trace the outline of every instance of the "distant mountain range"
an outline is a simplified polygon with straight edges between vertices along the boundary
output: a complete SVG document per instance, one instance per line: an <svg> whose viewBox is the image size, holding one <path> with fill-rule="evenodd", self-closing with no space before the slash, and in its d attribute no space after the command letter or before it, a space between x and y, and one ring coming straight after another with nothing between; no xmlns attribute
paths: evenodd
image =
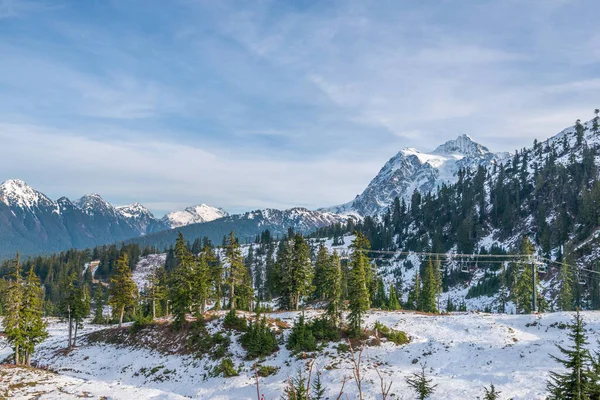
<svg viewBox="0 0 600 400"><path fill-rule="evenodd" d="M415 190L423 193L437 190L442 184L456 182L459 168L474 168L481 164L487 166L507 157L507 153L492 153L484 146L475 142L468 135L463 135L440 146L430 153L421 152L411 148L406 148L390 159L362 193L346 204L317 210L294 208L286 210L265 209L230 216L224 209L203 204L172 212L159 219L140 203L114 207L97 194L88 194L75 201L63 197L55 201L17 179L5 181L0 187L0 259L12 256L16 250L26 255L59 251L71 248L83 248L117 242L125 241L162 247L172 245L179 230L189 239L206 236L219 244L223 236L233 230L243 240L250 240L267 228L275 236L284 234L290 228L305 233L327 225L346 222L349 217L360 218L370 215L382 215L396 196L408 201Z"/></svg>
<svg viewBox="0 0 600 400"><path fill-rule="evenodd" d="M73 202L64 196L55 201L18 179L10 179L0 185L0 258L12 257L16 251L28 255L60 251L72 248L85 248L122 241L136 242L164 247L172 244L180 230L190 238L207 236L216 243L233 229L243 241L253 237L265 229L270 229L275 236L285 233L288 228L307 233L317 228L340 222L345 222L347 218L327 212L313 211L302 208L283 210L264 209L231 216L222 209L203 204L170 213L158 220L146 207L138 203L125 206L114 207L97 194L88 194Z"/></svg>
<svg viewBox="0 0 600 400"><path fill-rule="evenodd" d="M85 248L125 240L198 222L208 222L228 214L222 210L204 204L169 214L159 220L145 207L139 203L118 207L114 207L97 194L88 194L73 202L64 196L55 201L18 179L10 179L0 185L0 257L4 258L12 255L17 251L26 254L34 254L64 250L70 248Z"/></svg>

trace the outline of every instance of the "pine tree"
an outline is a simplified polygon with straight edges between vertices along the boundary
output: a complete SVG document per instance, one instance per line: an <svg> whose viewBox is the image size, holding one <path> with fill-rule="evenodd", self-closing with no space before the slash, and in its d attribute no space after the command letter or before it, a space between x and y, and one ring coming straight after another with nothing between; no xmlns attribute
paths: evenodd
<svg viewBox="0 0 600 400"><path fill-rule="evenodd" d="M288 284L293 306L297 311L299 308L299 304L302 297L309 295L313 289L312 284L313 272L310 257L310 248L306 240L301 234L297 233L294 238L293 255L290 274Z"/></svg>
<svg viewBox="0 0 600 400"><path fill-rule="evenodd" d="M152 314L153 320L156 319L157 312L156 311L157 307L160 303L166 296L167 292L166 277L166 270L161 267L153 270L149 277L148 284L146 288L146 292L147 298L152 307Z"/></svg>
<svg viewBox="0 0 600 400"><path fill-rule="evenodd" d="M179 232L175 247L175 254L177 265L172 271L170 275L169 293L170 297L172 310L174 317L174 324L175 328L180 328L186 320L186 314L191 310L194 292L194 280L196 259L187 247L185 239L181 232Z"/></svg>
<svg viewBox="0 0 600 400"><path fill-rule="evenodd" d="M502 392L497 391L495 387L492 382L492 384L490 384L490 388L484 387L484 394L483 399L486 400L498 400L501 393Z"/></svg>
<svg viewBox="0 0 600 400"><path fill-rule="evenodd" d="M126 307L134 305L137 297L137 286L133 280L129 266L129 258L127 254L123 254L116 262L115 267L115 272L113 276L110 280L110 294L109 303L113 308L114 312L119 316L119 326L121 328Z"/></svg>
<svg viewBox="0 0 600 400"><path fill-rule="evenodd" d="M437 290L438 285L433 263L430 258L426 265L422 279L423 286L422 287L420 310L424 312L433 313L437 312L436 303L437 294Z"/></svg>
<svg viewBox="0 0 600 400"><path fill-rule="evenodd" d="M573 311L573 292L572 287L573 283L572 279L572 275L567 264L563 264L560 269L559 278L560 287L558 297L558 307L563 311Z"/></svg>
<svg viewBox="0 0 600 400"><path fill-rule="evenodd" d="M577 144L578 146L582 144L585 128L581 123L581 120L579 119L578 118L575 124L575 128L577 140Z"/></svg>
<svg viewBox="0 0 600 400"><path fill-rule="evenodd" d="M532 260L527 260L519 263L516 277L516 281L514 285L514 291L513 296L517 305L517 312L527 314L533 313L533 297L534 293L533 282ZM523 240L521 252L525 255L533 256L534 252L534 248L529 238L525 237ZM536 283L535 292L536 297L539 297L539 277L536 276Z"/></svg>
<svg viewBox="0 0 600 400"><path fill-rule="evenodd" d="M329 259L325 266L323 274L323 298L328 301L328 304L326 314L331 321L334 327L339 327L341 311L341 305L342 289L341 285L342 277L341 262L338 253L334 249L334 252Z"/></svg>
<svg viewBox="0 0 600 400"><path fill-rule="evenodd" d="M390 285L389 292L389 300L388 309L393 311L401 309L401 305L397 295L395 286L392 282Z"/></svg>
<svg viewBox="0 0 600 400"><path fill-rule="evenodd" d="M3 321L4 330L9 344L13 347L15 364L18 365L22 363L22 350L24 346L25 337L22 325L23 293L23 281L19 253L14 262L14 270L7 285L7 289L3 303L5 304L5 313Z"/></svg>
<svg viewBox="0 0 600 400"><path fill-rule="evenodd" d="M36 346L48 337L47 326L46 322L42 319L43 311L43 299L42 288L40 284L40 280L34 272L32 265L24 285L23 292L23 298L21 314L21 329L23 333L23 354L22 359L27 366L31 366L31 357Z"/></svg>
<svg viewBox="0 0 600 400"><path fill-rule="evenodd" d="M407 300L407 308L413 310L420 310L421 300L421 281L420 274L417 272L414 277L412 288L409 292Z"/></svg>
<svg viewBox="0 0 600 400"><path fill-rule="evenodd" d="M316 299L321 300L325 300L326 284L326 272L331 261L331 257L327 248L322 242L319 246L315 262L314 275L313 282L314 292L313 294Z"/></svg>
<svg viewBox="0 0 600 400"><path fill-rule="evenodd" d="M364 250L368 250L370 246L368 239L361 233L357 231L356 237L350 247L352 251L350 258L350 268L348 282L348 296L350 312L348 316L351 334L355 336L360 336L363 315L369 308L369 299L370 297L367 285L367 269L370 267L368 258Z"/></svg>
<svg viewBox="0 0 600 400"><path fill-rule="evenodd" d="M103 314L104 298L103 299L102 285L98 284L95 291L94 300L95 307L94 308L95 312L94 313L94 317L91 323L98 324L105 324L105 319Z"/></svg>
<svg viewBox="0 0 600 400"><path fill-rule="evenodd" d="M79 282L77 273L74 272L62 280L61 285L61 290L62 298L59 305L60 315L67 320L68 328L68 339L67 348L69 349L76 344L77 329L82 325L84 318L88 317L90 310L90 299L86 288L81 281Z"/></svg>
<svg viewBox="0 0 600 400"><path fill-rule="evenodd" d="M554 399L558 400L569 399L583 400L589 398L588 394L593 385L590 369L591 359L589 352L585 348L587 341L587 337L585 333L585 325L578 309L575 315L572 322L569 326L570 331L569 336L573 344L571 348L565 348L559 345L556 346L566 358L561 358L551 355L552 359L563 365L568 371L562 374L551 371L548 383L547 388L550 393L549 399Z"/></svg>
<svg viewBox="0 0 600 400"><path fill-rule="evenodd" d="M198 257L194 257L194 263L191 272L191 294L192 302L196 304L196 311L199 316L205 314L208 299L210 295L211 288L210 275L210 268L209 263L211 259L210 255L202 251Z"/></svg>
<svg viewBox="0 0 600 400"><path fill-rule="evenodd" d="M225 257L227 263L228 281L230 289L229 295L230 297L230 309L236 309L236 299L235 288L237 284L241 284L245 274L247 274L246 268L243 262L243 258L238 240L235 236L234 232L230 232L229 236L226 238Z"/></svg>
<svg viewBox="0 0 600 400"><path fill-rule="evenodd" d="M592 129L594 133L594 134L598 135L600 132L600 119L599 115L600 113L600 109L595 109L594 111L595 117L593 118Z"/></svg>
<svg viewBox="0 0 600 400"><path fill-rule="evenodd" d="M421 364L421 371L417 373L413 373L411 377L407 377L406 380L407 384L416 392L420 400L424 400L433 394L437 385L432 385L432 380L427 378L425 371L426 366Z"/></svg>

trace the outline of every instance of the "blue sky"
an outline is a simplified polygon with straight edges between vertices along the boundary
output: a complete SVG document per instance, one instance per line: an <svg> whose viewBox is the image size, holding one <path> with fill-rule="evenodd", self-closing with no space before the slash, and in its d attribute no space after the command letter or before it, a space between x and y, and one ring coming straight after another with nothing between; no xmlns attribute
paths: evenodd
<svg viewBox="0 0 600 400"><path fill-rule="evenodd" d="M78 197L87 192L98 192L115 205L140 201L158 214L203 202L234 212L266 207L306 206L312 208L346 202L361 192L386 161L404 146L430 150L464 132L495 151L512 151L553 135L579 118L589 120L600 102L600 7L592 0L468 1L196 1L108 0L64 1L0 0L0 179L20 178L52 197Z"/></svg>

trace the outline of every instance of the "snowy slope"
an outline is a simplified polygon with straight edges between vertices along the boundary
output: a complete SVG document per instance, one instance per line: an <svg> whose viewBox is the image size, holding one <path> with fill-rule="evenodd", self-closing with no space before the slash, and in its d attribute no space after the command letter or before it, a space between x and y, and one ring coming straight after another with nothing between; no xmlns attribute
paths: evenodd
<svg viewBox="0 0 600 400"><path fill-rule="evenodd" d="M383 214L397 196L409 203L414 190L421 193L434 192L443 184L453 183L457 181L457 173L459 169L464 168L474 169L479 165L489 165L507 157L507 153L492 153L485 147L475 142L467 135L463 134L456 139L447 142L439 146L432 153L422 152L413 148L405 148L387 162L363 192L350 202L326 209L337 214L357 214L362 216Z"/></svg>
<svg viewBox="0 0 600 400"><path fill-rule="evenodd" d="M161 221L172 229L196 223L209 222L229 215L225 210L204 204L200 204L192 207L188 207L184 210L171 212L164 216Z"/></svg>
<svg viewBox="0 0 600 400"><path fill-rule="evenodd" d="M532 315L499 315L464 313L440 316L431 316L402 312L368 312L364 323L371 328L376 320L387 326L407 332L412 338L411 343L400 347L385 341L381 346L369 346L363 354L364 394L366 399L380 398L379 379L372 365L376 362L387 382L392 382L392 392L399 399L415 398L403 379L419 369L421 364L426 364L428 375L438 387L431 399L474 399L482 396L484 387L493 383L505 399L544 399L546 382L550 370L561 371L560 366L551 359L550 354L558 355L556 344L569 345L566 329L561 329L560 324L569 322L572 316L567 313ZM87 344L82 340L79 347L68 354L57 351L66 344L67 325L53 322L50 327L51 337L39 347L35 357L36 362L50 367L61 375L48 382L33 383L31 387L56 384L78 393L85 391L96 396L110 389L110 397L118 399L137 398L177 398L184 395L192 398L229 400L256 399L256 390L252 362L246 360L235 335L230 349L235 366L241 370L239 376L231 378L211 377L206 374L216 362L206 358L201 360L188 356L162 354L142 347L135 348L104 344ZM330 344L316 354L315 373L320 371L326 390L326 398L337 398L343 378L352 375L349 354L336 351L337 344ZM280 399L287 379L306 367L306 360L297 360L283 347L279 352L266 358L261 364L281 367L276 375L259 379L260 391L268 399ZM597 341L600 337L600 312L583 312L583 317L588 329L590 349L597 350ZM268 315L292 324L298 313L288 312ZM350 400L357 397L357 389L353 381L348 381L344 389ZM219 323L213 320L208 327L211 333L219 329ZM59 396L56 391L40 398L72 398ZM8 355L8 348L0 349L0 359ZM98 329L86 327L82 334ZM307 311L308 318L316 314L311 311Z"/></svg>

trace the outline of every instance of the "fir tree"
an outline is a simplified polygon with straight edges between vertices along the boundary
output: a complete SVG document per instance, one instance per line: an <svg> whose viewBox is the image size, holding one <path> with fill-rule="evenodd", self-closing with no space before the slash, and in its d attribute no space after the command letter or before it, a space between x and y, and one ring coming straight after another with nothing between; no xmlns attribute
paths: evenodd
<svg viewBox="0 0 600 400"><path fill-rule="evenodd" d="M106 323L103 312L104 301L102 289L102 285L98 284L95 291L94 300L95 307L94 308L94 317L92 321L93 324L102 324Z"/></svg>
<svg viewBox="0 0 600 400"><path fill-rule="evenodd" d="M342 277L341 262L336 250L329 258L323 273L323 296L328 302L326 314L331 321L334 327L339 327L341 308L342 289L341 284Z"/></svg>
<svg viewBox="0 0 600 400"><path fill-rule="evenodd" d="M233 232L230 232L229 236L226 238L225 257L227 264L228 281L230 289L229 295L230 297L230 309L236 309L236 299L235 288L237 284L241 284L245 274L247 274L246 268L243 262L243 258L239 243Z"/></svg>
<svg viewBox="0 0 600 400"><path fill-rule="evenodd" d="M484 387L484 394L483 399L486 400L498 400L501 393L502 392L497 391L495 387L492 382L492 384L490 384L490 388Z"/></svg>
<svg viewBox="0 0 600 400"><path fill-rule="evenodd" d="M210 268L209 263L211 259L211 255L202 251L198 257L194 257L195 259L191 273L191 287L192 285L191 294L192 300L196 305L196 311L198 315L204 315L208 299L211 291Z"/></svg>
<svg viewBox="0 0 600 400"><path fill-rule="evenodd" d="M584 135L585 127L581 124L581 120L579 119L578 118L575 124L575 128L577 140L577 144L578 146L582 144L583 137Z"/></svg>
<svg viewBox="0 0 600 400"><path fill-rule="evenodd" d="M292 305L298 311L300 301L302 297L309 295L313 288L312 285L312 267L310 259L310 248L306 240L301 234L297 233L294 238L292 262L289 278L287 281L288 285L288 289L291 295Z"/></svg>
<svg viewBox="0 0 600 400"><path fill-rule="evenodd" d="M121 328L126 307L134 305L137 294L137 286L133 280L129 266L129 258L127 254L123 254L117 261L115 265L115 273L110 280L110 295L109 302L119 319L119 326Z"/></svg>
<svg viewBox="0 0 600 400"><path fill-rule="evenodd" d="M518 268L518 272L514 286L514 298L517 305L517 311L520 313L529 314L533 312L533 303L534 289L535 291L535 296L538 297L539 289L539 277L536 276L536 288L533 287L533 276L532 265L533 259L519 262ZM529 238L525 237L523 240L521 252L525 255L533 256L534 248Z"/></svg>
<svg viewBox="0 0 600 400"><path fill-rule="evenodd" d="M412 288L409 292L407 300L407 308L413 310L419 310L421 303L421 281L420 274L417 272L414 277Z"/></svg>
<svg viewBox="0 0 600 400"><path fill-rule="evenodd" d="M193 296L195 294L194 281L196 259L188 249L183 234L179 232L175 247L175 254L177 262L177 266L173 270L170 275L170 280L169 291L175 327L180 328L184 323L187 312L189 312L192 306Z"/></svg>
<svg viewBox="0 0 600 400"><path fill-rule="evenodd" d="M367 269L370 267L368 258L364 250L368 250L370 246L368 239L361 233L357 231L356 237L350 247L352 251L350 258L350 268L348 282L348 296L350 312L348 316L351 334L355 336L359 336L361 332L362 318L364 314L369 308L369 299L370 297L367 285Z"/></svg>
<svg viewBox="0 0 600 400"><path fill-rule="evenodd" d="M558 307L563 311L573 311L573 296L572 283L573 285L571 270L570 272L569 267L567 264L563 264L560 269L559 278L559 283L560 287L558 297Z"/></svg>
<svg viewBox="0 0 600 400"><path fill-rule="evenodd" d="M150 275L146 289L146 294L147 298L151 305L152 309L152 316L153 320L156 319L157 314L156 310L159 303L165 298L167 293L166 276L166 271L163 267L154 269Z"/></svg>
<svg viewBox="0 0 600 400"><path fill-rule="evenodd" d="M392 282L390 285L389 292L389 300L388 309L393 311L401 309L401 305L397 295L395 286Z"/></svg>
<svg viewBox="0 0 600 400"><path fill-rule="evenodd" d="M43 301L42 288L40 284L40 280L34 272L33 266L32 266L25 282L23 290L23 298L21 314L21 327L23 338L23 353L22 360L27 366L31 366L31 357L36 346L48 337L47 326L46 322L42 319L43 309Z"/></svg>
<svg viewBox="0 0 600 400"><path fill-rule="evenodd" d="M588 394L593 385L592 376L590 370L591 358L589 353L585 347L587 343L587 337L585 333L585 325L578 310L569 326L570 332L568 335L572 342L572 347L567 348L557 345L558 350L563 354L565 358L561 358L551 355L552 359L563 365L568 371L562 374L551 371L547 388L550 393L549 399L554 399L558 400L569 399L583 400L589 398Z"/></svg>
<svg viewBox="0 0 600 400"><path fill-rule="evenodd" d="M14 353L14 361L16 365L22 364L22 354L25 337L22 325L23 293L23 282L19 253L14 261L14 269L12 273L11 278L8 283L4 300L5 308L5 312L3 320L4 329L8 343L12 346Z"/></svg>
<svg viewBox="0 0 600 400"><path fill-rule="evenodd" d="M326 284L326 272L331 261L331 257L327 248L322 242L319 246L315 262L314 275L313 282L314 292L313 294L316 299L321 300L325 300Z"/></svg>
<svg viewBox="0 0 600 400"><path fill-rule="evenodd" d="M407 377L406 380L407 384L416 392L420 400L425 400L435 392L436 385L432 385L432 380L427 378L425 371L426 366L421 364L421 371L417 373L413 373L411 377Z"/></svg>
<svg viewBox="0 0 600 400"><path fill-rule="evenodd" d="M420 306L420 310L424 312L433 313L437 312L436 303L437 293L438 289L438 285L436 275L434 269L434 264L430 258L426 265L422 279L423 284L422 289Z"/></svg>

